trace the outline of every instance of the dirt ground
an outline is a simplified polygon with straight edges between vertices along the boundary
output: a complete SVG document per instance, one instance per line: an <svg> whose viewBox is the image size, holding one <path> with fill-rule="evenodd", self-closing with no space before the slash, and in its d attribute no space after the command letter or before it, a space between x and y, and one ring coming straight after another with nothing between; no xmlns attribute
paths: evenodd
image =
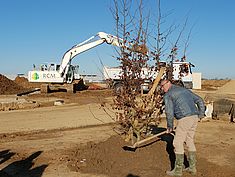
<svg viewBox="0 0 235 177"><path fill-rule="evenodd" d="M149 145L135 150L131 149L125 149L124 146L128 145L114 130L115 125L114 120L115 115L107 105L112 99L112 95L110 90L89 90L78 92L74 94L60 93L41 94L39 93L31 94L18 97L14 95L18 88L11 89L11 93L7 93L6 83L4 94L0 94L0 101L8 99L18 101L21 99L29 103L34 104L34 107L27 106L18 108L14 110L0 111L0 118L1 122L0 131L0 177L157 177L165 177L165 171L171 169L174 157L172 145L173 136L169 135L162 136L161 140ZM219 110L217 120L211 119L205 121L199 122L196 134L197 160L198 172L196 176L205 177L230 177L235 176L235 124L229 123L229 117L227 113ZM224 110L224 106L233 102L235 97L233 91L225 95L222 91L227 82L220 85L217 81L216 89L210 89L208 85L204 88L195 92L200 95L205 99L213 101ZM166 124L164 119L160 125L163 130ZM184 171L183 176L192 176ZM231 102L220 102L225 98ZM58 102L63 104L59 105L54 104ZM218 88L222 88L220 93Z"/></svg>

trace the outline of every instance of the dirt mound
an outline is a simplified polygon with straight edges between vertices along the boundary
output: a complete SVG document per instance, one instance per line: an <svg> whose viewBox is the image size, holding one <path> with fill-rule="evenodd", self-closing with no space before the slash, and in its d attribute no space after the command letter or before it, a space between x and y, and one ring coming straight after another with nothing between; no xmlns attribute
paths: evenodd
<svg viewBox="0 0 235 177"><path fill-rule="evenodd" d="M171 168L169 157L174 165L174 156L171 141L172 143L172 137L168 137L171 135L167 135L164 137L164 141L159 141L143 148L136 149L135 151L125 151L122 147L127 144L118 136L111 137L104 142L98 143L89 142L86 146L75 149L69 160L69 168L73 171L79 171L83 173L96 174L103 174L108 176L123 177L147 177L166 176L165 171ZM226 167L221 167L216 165L209 162L205 159L199 158L198 161L198 172L197 176L216 177L228 177L234 175L235 171ZM184 176L192 176L184 172Z"/></svg>
<svg viewBox="0 0 235 177"><path fill-rule="evenodd" d="M0 95L4 94L8 95L9 94L17 94L17 93L26 91L27 90L13 81L9 79L5 76L1 74L0 75Z"/></svg>
<svg viewBox="0 0 235 177"><path fill-rule="evenodd" d="M216 90L221 87L228 83L230 80L223 79L225 80L202 80L202 89L205 90Z"/></svg>
<svg viewBox="0 0 235 177"><path fill-rule="evenodd" d="M230 80L230 81L218 89L217 92L219 94L225 94L223 93L230 94L235 94L235 80Z"/></svg>
<svg viewBox="0 0 235 177"><path fill-rule="evenodd" d="M21 77L17 76L14 81L16 81L14 82L21 86L25 88L40 88L40 85L42 84L38 83L29 83L27 78L23 77Z"/></svg>
<svg viewBox="0 0 235 177"><path fill-rule="evenodd" d="M17 83L28 82L28 79L24 77L19 77L18 75L15 79L16 84Z"/></svg>

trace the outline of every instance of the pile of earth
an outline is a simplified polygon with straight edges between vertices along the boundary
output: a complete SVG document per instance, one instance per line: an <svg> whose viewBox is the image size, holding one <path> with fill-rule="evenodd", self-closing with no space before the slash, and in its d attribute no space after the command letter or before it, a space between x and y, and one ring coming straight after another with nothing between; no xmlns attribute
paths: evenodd
<svg viewBox="0 0 235 177"><path fill-rule="evenodd" d="M231 111L232 105L233 104L235 104L235 80L228 80L227 83L224 79L224 81L220 80L220 82L224 82L224 84L217 88L217 89L214 93L208 94L207 93L206 99L212 102L213 102L213 110L214 114L221 117L222 115L226 117L226 120L228 120L230 109ZM216 85L216 83L215 81L214 84L210 83L213 85ZM217 83L217 87L218 86L219 86L219 83ZM209 84L209 81L208 82Z"/></svg>
<svg viewBox="0 0 235 177"><path fill-rule="evenodd" d="M68 160L68 166L71 171L78 171L82 173L89 174L101 174L109 176L122 177L147 177L166 176L165 171L171 169L174 163L174 156L172 143L172 139L171 135L165 135L161 140L143 148L139 148L134 151L126 150L125 151L123 147L128 144L119 136L112 136L107 140L103 142L98 143L90 142L86 145L82 147L78 147L72 150L72 153L67 160ZM198 164L197 166L198 172L196 176L205 177L229 177L234 175L234 170L230 169L226 167L221 167L217 165L207 161L206 157L204 158L200 157L198 160ZM184 171L184 177L190 177L191 175Z"/></svg>
<svg viewBox="0 0 235 177"><path fill-rule="evenodd" d="M7 95L12 94L16 94L18 93L27 91L29 89L27 89L13 81L13 80L8 79L7 77L1 74L0 75L0 95L4 95L3 94Z"/></svg>
<svg viewBox="0 0 235 177"><path fill-rule="evenodd" d="M221 87L228 83L230 80L228 79L215 80L211 79L213 80L202 80L201 84L202 90L216 90Z"/></svg>
<svg viewBox="0 0 235 177"><path fill-rule="evenodd" d="M38 83L30 83L27 78L23 77L21 77L17 76L14 81L16 83L21 86L25 88L40 88L40 85L42 84Z"/></svg>
<svg viewBox="0 0 235 177"><path fill-rule="evenodd" d="M235 94L235 80L231 80L217 90L217 93L220 94Z"/></svg>

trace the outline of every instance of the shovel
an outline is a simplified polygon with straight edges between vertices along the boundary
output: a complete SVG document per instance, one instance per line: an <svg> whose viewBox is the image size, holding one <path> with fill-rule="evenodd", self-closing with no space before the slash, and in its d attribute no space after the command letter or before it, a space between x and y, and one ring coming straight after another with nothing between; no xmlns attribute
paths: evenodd
<svg viewBox="0 0 235 177"><path fill-rule="evenodd" d="M167 133L167 131L162 131L164 132L161 132L152 136L146 138L135 143L131 146L126 146L122 148L125 150L132 150L140 147L154 142L155 141L159 140L160 138L159 136L163 135Z"/></svg>

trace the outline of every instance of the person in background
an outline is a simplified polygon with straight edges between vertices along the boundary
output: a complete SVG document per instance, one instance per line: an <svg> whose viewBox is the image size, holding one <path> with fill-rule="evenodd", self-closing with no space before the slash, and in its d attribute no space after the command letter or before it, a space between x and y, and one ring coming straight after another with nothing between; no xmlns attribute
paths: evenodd
<svg viewBox="0 0 235 177"><path fill-rule="evenodd" d="M232 104L228 115L230 115L230 123L235 123L234 121L234 117L235 113L234 104Z"/></svg>
<svg viewBox="0 0 235 177"><path fill-rule="evenodd" d="M196 174L196 148L194 142L194 137L197 125L199 118L204 117L205 109L205 105L203 99L188 89L173 84L168 80L162 80L160 84L161 88L164 93L163 99L165 106L165 110L167 122L167 132L170 133L173 131L174 125L174 118L178 119L177 120L177 126L175 130L175 134L173 142L174 149L176 157L174 169L165 173L170 176L182 176L183 165L184 157L184 143L186 143L188 154L189 167L185 170L194 175Z"/></svg>

